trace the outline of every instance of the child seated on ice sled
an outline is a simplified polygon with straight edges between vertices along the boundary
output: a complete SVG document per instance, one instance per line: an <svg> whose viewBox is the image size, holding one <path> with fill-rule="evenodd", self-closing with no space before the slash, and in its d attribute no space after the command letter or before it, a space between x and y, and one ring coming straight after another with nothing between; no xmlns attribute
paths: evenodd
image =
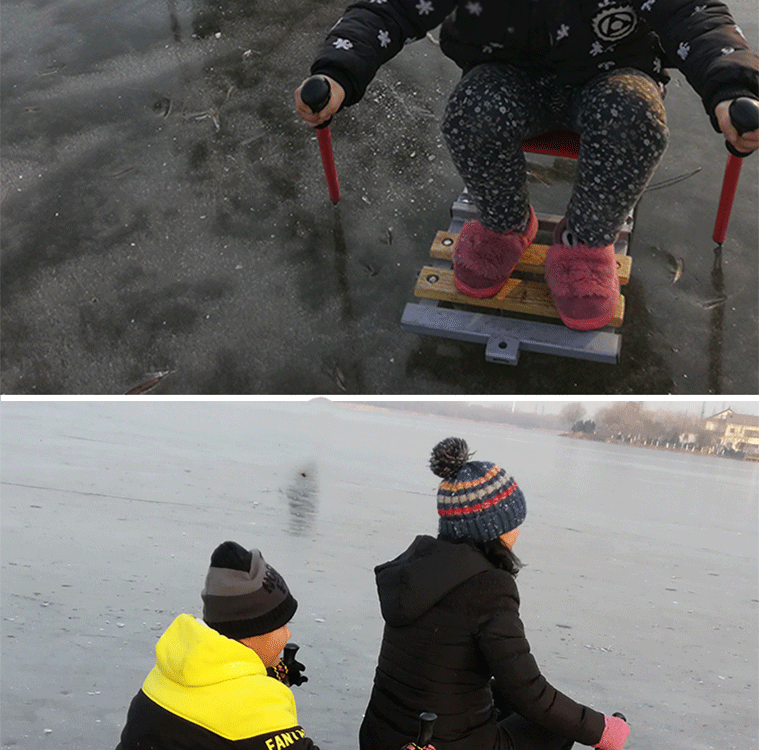
<svg viewBox="0 0 759 750"><path fill-rule="evenodd" d="M178 750L191 747L209 750L236 747L245 750L279 750L286 747L296 750L318 750L298 723L295 702L289 685L304 683L303 665L294 660L288 668L278 659L291 634L287 626L298 606L281 575L265 562L259 550L246 550L235 542L225 542L213 552L203 594L203 622L185 613L178 616L156 644L157 662L131 704L117 750Z"/></svg>
<svg viewBox="0 0 759 750"><path fill-rule="evenodd" d="M465 223L454 250L454 280L459 291L473 297L492 297L504 286L525 249L534 239L538 224L528 198L522 140L553 129L568 128L579 132L582 140L575 183L564 220L558 226L546 258L546 281L562 321L572 329L591 330L607 325L616 310L619 288L613 250L614 239L663 155L668 137L663 99L667 65L677 65L702 100L712 123L739 152L751 152L759 146L759 130L738 136L727 113L730 102L737 97L759 98L757 60L724 4L716 0L359 0L349 7L319 50L310 72L326 76L333 90L328 105L316 115L296 96L298 114L312 127L326 121L342 107L358 103L380 65L442 22L439 47L465 71L448 102L442 127L453 161L478 209L480 220Z"/></svg>

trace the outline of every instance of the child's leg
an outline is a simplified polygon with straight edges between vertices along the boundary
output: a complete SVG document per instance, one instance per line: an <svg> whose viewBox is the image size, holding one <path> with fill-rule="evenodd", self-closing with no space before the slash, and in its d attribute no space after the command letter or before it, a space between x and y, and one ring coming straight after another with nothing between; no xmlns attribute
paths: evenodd
<svg viewBox="0 0 759 750"><path fill-rule="evenodd" d="M522 140L547 128L549 124L549 76L533 75L504 64L484 64L476 67L463 77L450 97L443 121L442 130L454 163L479 211L481 224L492 231L503 232L524 228L528 215L529 201L526 180L526 163L521 147Z"/></svg>
<svg viewBox="0 0 759 750"><path fill-rule="evenodd" d="M624 221L641 195L665 151L668 137L668 131L662 98L658 85L646 75L633 69L622 69L596 78L577 91L569 111L571 126L581 133L581 146L575 183L566 216L568 225L574 233L574 239L591 247L604 247L613 243Z"/></svg>
<svg viewBox="0 0 759 750"><path fill-rule="evenodd" d="M556 229L555 243L546 253L545 278L558 313L565 325L578 330L593 330L606 326L613 318L618 304L619 288L613 244L625 219L646 186L665 150L668 134L664 109L658 86L646 75L631 69L624 69L599 76L576 90L569 108L570 125L581 133L581 144L576 178L566 216L566 227Z"/></svg>

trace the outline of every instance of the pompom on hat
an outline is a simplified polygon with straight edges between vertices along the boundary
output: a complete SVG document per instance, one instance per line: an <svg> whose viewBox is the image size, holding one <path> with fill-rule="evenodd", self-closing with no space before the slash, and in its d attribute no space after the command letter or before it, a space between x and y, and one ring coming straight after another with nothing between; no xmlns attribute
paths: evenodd
<svg viewBox="0 0 759 750"><path fill-rule="evenodd" d="M526 519L526 506L523 494L513 478L508 476L502 468L494 463L470 460L471 456L466 442L460 438L446 438L434 447L430 460L430 469L443 479L436 494L439 519L439 537L452 540L469 539L478 542L487 542L514 530Z"/></svg>
<svg viewBox="0 0 759 750"><path fill-rule="evenodd" d="M287 624L292 618L297 608L297 604L281 575L265 561L260 551L256 549L247 550L235 542L227 541L217 547L211 557L210 565L201 597L203 601L203 620L211 627L221 634L233 639L241 639L272 632Z"/></svg>

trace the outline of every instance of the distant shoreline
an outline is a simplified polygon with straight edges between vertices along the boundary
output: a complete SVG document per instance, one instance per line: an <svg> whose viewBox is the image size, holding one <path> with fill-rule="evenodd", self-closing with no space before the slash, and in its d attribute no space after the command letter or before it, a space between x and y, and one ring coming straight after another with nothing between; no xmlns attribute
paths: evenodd
<svg viewBox="0 0 759 750"><path fill-rule="evenodd" d="M673 444L653 444L649 442L641 441L632 441L622 440L580 433L564 432L560 436L574 439L633 447L646 448L648 449L702 456L743 461L759 461L759 456L718 454L715 450L692 449L686 448Z"/></svg>
<svg viewBox="0 0 759 750"><path fill-rule="evenodd" d="M499 414L497 418L488 419L476 414L471 416L446 410L442 401L434 410L424 410L428 402L420 400L416 402L403 401L400 406L390 402L372 403L348 401L336 401L332 403L359 410L411 415L424 418L440 418L472 422L499 427L521 429L545 433L567 438L609 444L645 448L668 452L745 461L759 461L759 455L720 453L714 448L710 449L690 448L671 443L666 444L642 441L622 440L579 432L571 432L545 424L536 424L530 419L533 415L523 412L515 412L520 418L508 421L506 412Z"/></svg>

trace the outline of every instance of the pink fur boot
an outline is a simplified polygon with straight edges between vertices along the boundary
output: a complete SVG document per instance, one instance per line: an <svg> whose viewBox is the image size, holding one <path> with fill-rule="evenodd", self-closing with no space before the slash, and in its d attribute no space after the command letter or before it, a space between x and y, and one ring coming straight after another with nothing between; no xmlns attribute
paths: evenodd
<svg viewBox="0 0 759 750"><path fill-rule="evenodd" d="M608 325L616 311L620 289L613 245L602 247L592 247L579 243L573 246L564 245L561 237L566 222L562 221L555 230L554 243L547 251L545 265L545 277L555 306L566 327L582 331L595 330Z"/></svg>
<svg viewBox="0 0 759 750"><path fill-rule="evenodd" d="M454 282L457 289L467 296L478 298L491 297L498 293L508 280L514 268L526 249L533 241L537 232L538 222L531 206L530 214L526 229L521 233L515 230L504 233L488 229L477 221L469 221L464 224L453 251L454 273Z"/></svg>

